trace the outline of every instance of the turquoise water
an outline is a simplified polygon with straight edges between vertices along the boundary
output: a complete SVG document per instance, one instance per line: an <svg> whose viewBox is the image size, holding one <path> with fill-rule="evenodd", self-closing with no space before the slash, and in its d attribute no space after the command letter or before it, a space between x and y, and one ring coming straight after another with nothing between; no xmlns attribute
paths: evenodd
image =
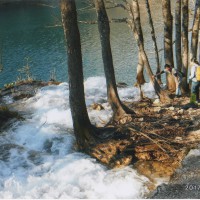
<svg viewBox="0 0 200 200"><path fill-rule="evenodd" d="M0 88L6 83L16 81L19 74L18 68L19 69L26 65L26 58L29 58L29 64L31 67L31 73L35 79L50 80L50 72L55 69L56 71L56 77L58 81L67 81L67 60L63 30L61 26L53 26L60 23L60 12L58 8L39 5L35 5L11 4L13 5L0 6L0 43L3 57L2 60L4 68L3 72L0 75ZM131 32L126 24L117 24L111 23L111 42L117 82L122 81L128 83L129 85L134 83L137 63L137 48ZM87 78L93 76L103 76L103 65L101 55L101 50L97 25L79 24L81 37L84 71L84 77ZM79 20L95 20L96 14L94 8L86 9L84 8L88 5L83 1L77 1L78 13ZM117 9L108 11L110 17L117 18L126 16L125 12L119 9ZM144 26L145 28L144 35L149 36L147 24L147 18L143 15ZM150 53L150 60L154 67L154 55ZM152 43L148 42L147 43L152 49Z"/></svg>

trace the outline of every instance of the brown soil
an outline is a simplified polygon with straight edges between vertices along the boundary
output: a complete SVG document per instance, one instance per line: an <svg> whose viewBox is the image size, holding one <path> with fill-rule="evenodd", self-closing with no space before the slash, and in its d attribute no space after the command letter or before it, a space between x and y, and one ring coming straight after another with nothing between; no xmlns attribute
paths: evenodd
<svg viewBox="0 0 200 200"><path fill-rule="evenodd" d="M190 98L186 97L182 97L180 98L174 98L170 104L164 104L154 103L148 99L144 100L146 101L129 103L129 106L137 113L137 117L125 116L118 121L109 126L117 127L117 130L113 136L113 137L106 140L91 148L90 155L98 159L102 163L112 168L123 167L132 164L142 174L146 176L153 181L159 178L169 179L177 168L181 166L181 162L191 148L195 148L200 141L200 106L188 104Z"/></svg>

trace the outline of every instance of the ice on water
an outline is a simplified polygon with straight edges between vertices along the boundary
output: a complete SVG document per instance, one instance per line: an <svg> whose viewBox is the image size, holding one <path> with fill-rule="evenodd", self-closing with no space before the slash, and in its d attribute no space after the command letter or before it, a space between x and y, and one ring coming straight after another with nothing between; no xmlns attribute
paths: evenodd
<svg viewBox="0 0 200 200"><path fill-rule="evenodd" d="M92 158L87 155L75 151L74 146L75 139L73 134L71 114L69 106L69 88L67 83L63 83L57 86L47 86L40 89L35 96L25 101L26 119L13 125L11 128L0 135L1 150L0 159L0 198L141 198L148 190L146 185L148 179L138 174L135 170L130 167L119 169L110 170L98 163ZM111 107L106 103L106 85L105 78L101 77L91 77L84 82L85 88L86 103L88 107L89 116L92 122L98 126L102 126L102 120L107 122L112 115ZM137 100L139 92L137 88L131 87L119 89L120 98L127 100ZM94 103L103 103L105 110L98 111L90 109L88 106ZM146 84L144 93L148 96L155 95L151 84ZM8 103L12 102L9 98Z"/></svg>

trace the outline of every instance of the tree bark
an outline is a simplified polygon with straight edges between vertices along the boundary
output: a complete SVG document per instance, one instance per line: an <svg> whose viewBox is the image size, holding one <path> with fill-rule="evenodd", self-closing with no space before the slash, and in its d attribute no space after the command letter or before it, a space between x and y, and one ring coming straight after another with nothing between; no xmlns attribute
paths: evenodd
<svg viewBox="0 0 200 200"><path fill-rule="evenodd" d="M200 0L196 0L195 9L193 24L192 30L191 45L191 49L190 60L197 59L198 42L199 38L199 34L200 18Z"/></svg>
<svg viewBox="0 0 200 200"><path fill-rule="evenodd" d="M161 102L169 102L170 100L168 96L160 87L160 86L155 78L153 78L153 73L150 66L148 59L148 58L144 49L144 45L143 40L141 40L142 37L140 35L137 29L137 27L139 27L138 23L137 25L136 23L140 22L138 21L136 21L134 16L135 12L136 9L140 7L137 7L135 2L137 2L137 0L133 0L132 3L132 5L130 5L130 13L132 20L130 24L128 25L130 25L136 39L139 50L141 53L142 58L144 63L144 65L147 71L147 73L149 77L150 81L154 87L155 91L159 98Z"/></svg>
<svg viewBox="0 0 200 200"><path fill-rule="evenodd" d="M187 93L189 91L189 87L187 82L188 66L188 52L189 54L188 47L188 25L189 21L188 8L188 0L182 0L182 49L183 47L182 54L182 60L183 68L182 70L186 77L183 79L182 84L182 89L183 93Z"/></svg>
<svg viewBox="0 0 200 200"><path fill-rule="evenodd" d="M169 0L162 0L162 7L164 23L164 53L165 63L171 65L169 66L174 67L173 52L173 42L172 37L173 31L173 18L171 12L171 1ZM170 75L167 75L167 85L169 90L171 91L175 91L176 87L174 78Z"/></svg>
<svg viewBox="0 0 200 200"><path fill-rule="evenodd" d="M144 76L144 63L142 57L141 52L138 47L138 60L137 73L137 77L136 77L140 92L140 98L143 99L143 94L141 86L143 84L146 82ZM134 5L134 18L136 22L137 20L137 27L136 27L138 31L139 35L141 41L144 42L142 30L140 19L140 13L138 1L134 1L132 2L136 5Z"/></svg>
<svg viewBox="0 0 200 200"><path fill-rule="evenodd" d="M106 77L107 89L108 101L110 104L114 112L114 119L116 119L125 114L134 114L134 112L128 108L120 101L117 90L116 83L115 74L114 70L112 54L110 42L110 31L109 20L108 18L103 0L94 0L96 9L98 22L98 26L100 37L101 44L102 48L102 55L104 67L105 77Z"/></svg>
<svg viewBox="0 0 200 200"><path fill-rule="evenodd" d="M176 52L175 50L176 62L176 66L179 71L182 71L182 63L181 46L181 0L176 0L175 11L175 48Z"/></svg>
<svg viewBox="0 0 200 200"><path fill-rule="evenodd" d="M143 74L144 70L144 63L142 59L141 52L139 52L138 55L138 62L137 71L137 75L136 80L137 78L137 83L140 85L142 85L146 82L144 76L144 72Z"/></svg>
<svg viewBox="0 0 200 200"><path fill-rule="evenodd" d="M138 60L137 73L137 77L136 77L139 90L140 95L140 99L143 99L144 97L142 90L142 87L141 86L146 82L144 76L144 64L141 53L138 49Z"/></svg>
<svg viewBox="0 0 200 200"><path fill-rule="evenodd" d="M88 146L88 143L94 142L94 138L92 135L92 126L89 119L86 106L84 94L83 75L81 46L80 39L80 35L77 23L77 17L75 1L73 0L61 0L61 9L62 21L64 30L65 38L67 42L68 69L69 83L69 99L72 116L74 131L76 137L77 145L78 143L78 148L82 150Z"/></svg>
<svg viewBox="0 0 200 200"><path fill-rule="evenodd" d="M155 53L156 63L157 69L156 73L160 73L161 69L160 66L159 55L158 50L157 43L156 39L154 26L152 18L151 11L149 3L149 0L146 0L146 6L149 19L149 23L151 28L151 34L154 46ZM157 78L159 84L162 84L161 78L160 74Z"/></svg>

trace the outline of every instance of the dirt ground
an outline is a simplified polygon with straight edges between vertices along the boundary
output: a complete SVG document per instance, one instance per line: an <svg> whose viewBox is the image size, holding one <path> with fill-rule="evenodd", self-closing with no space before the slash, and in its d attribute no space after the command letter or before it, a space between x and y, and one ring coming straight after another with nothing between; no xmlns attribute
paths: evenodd
<svg viewBox="0 0 200 200"><path fill-rule="evenodd" d="M117 122L112 125L116 127L118 131L113 138L105 142L99 144L92 149L90 153L93 157L97 158L100 162L112 168L117 168L132 164L138 171L140 173L148 177L152 182L164 178L167 182L174 173L176 169L181 167L182 161L189 151L191 149L196 147L200 142L200 106L189 103L189 97L181 97L177 98L173 98L171 104L160 104L158 100L151 101L153 100L148 99L138 102L127 103L127 105L135 111L137 115L131 118L130 116L125 116ZM150 190L155 189L155 185L150 185Z"/></svg>

